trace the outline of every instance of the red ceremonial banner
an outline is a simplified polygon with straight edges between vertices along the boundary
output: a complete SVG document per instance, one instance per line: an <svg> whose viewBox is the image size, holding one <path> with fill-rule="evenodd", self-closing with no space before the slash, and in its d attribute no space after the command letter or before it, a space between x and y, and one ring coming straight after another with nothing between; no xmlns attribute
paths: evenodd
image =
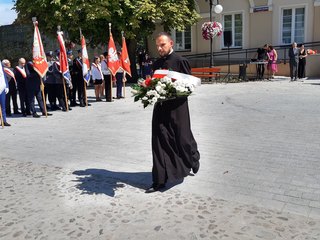
<svg viewBox="0 0 320 240"><path fill-rule="evenodd" d="M108 67L113 76L117 75L116 74L119 70L121 66L120 63L117 52L115 44L113 39L112 34L110 34L110 38L108 46Z"/></svg>
<svg viewBox="0 0 320 240"><path fill-rule="evenodd" d="M121 62L121 66L124 71L129 75L131 76L131 72L129 55L128 54L126 42L124 37L122 37L122 45Z"/></svg>
<svg viewBox="0 0 320 240"><path fill-rule="evenodd" d="M33 65L34 69L39 75L42 79L44 77L48 69L48 65L41 38L40 33L38 27L38 22L35 22L34 25L34 30L33 49Z"/></svg>

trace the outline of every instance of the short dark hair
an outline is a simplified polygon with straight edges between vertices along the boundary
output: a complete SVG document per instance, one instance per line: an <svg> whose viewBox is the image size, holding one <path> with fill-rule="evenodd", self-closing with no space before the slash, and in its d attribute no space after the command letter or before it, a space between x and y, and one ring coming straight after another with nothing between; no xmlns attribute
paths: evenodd
<svg viewBox="0 0 320 240"><path fill-rule="evenodd" d="M167 37L171 40L172 40L171 34L170 34L166 32L161 32L157 34L156 39L162 36L166 36Z"/></svg>
<svg viewBox="0 0 320 240"><path fill-rule="evenodd" d="M103 53L103 56L106 57L108 56L108 52L107 51Z"/></svg>

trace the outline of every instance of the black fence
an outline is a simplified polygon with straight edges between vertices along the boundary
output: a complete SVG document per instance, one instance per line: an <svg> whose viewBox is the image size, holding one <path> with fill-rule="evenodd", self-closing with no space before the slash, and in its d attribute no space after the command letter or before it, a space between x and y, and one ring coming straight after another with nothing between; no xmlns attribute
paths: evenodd
<svg viewBox="0 0 320 240"><path fill-rule="evenodd" d="M237 49L231 48L229 49L225 48L218 52L212 52L214 66L220 66L228 64L228 50L230 55L230 65L246 64L250 62L257 52L257 48L241 49ZM189 61L192 67L208 67L210 64L210 53L202 53L200 54L184 55ZM278 63L288 63L289 58L288 55L288 51L292 44L289 45L273 46L276 50L278 54ZM320 53L320 41L318 42L313 42L303 43L306 49L318 50Z"/></svg>

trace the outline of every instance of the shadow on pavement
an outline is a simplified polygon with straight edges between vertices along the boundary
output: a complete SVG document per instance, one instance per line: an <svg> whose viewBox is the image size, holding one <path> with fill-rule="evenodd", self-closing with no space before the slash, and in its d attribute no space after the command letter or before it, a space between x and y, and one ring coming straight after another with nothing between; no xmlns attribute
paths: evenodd
<svg viewBox="0 0 320 240"><path fill-rule="evenodd" d="M104 194L114 198L115 192L117 189L125 187L125 184L129 185L135 188L145 190L151 185L152 181L152 172L116 172L110 171L103 169L87 169L85 170L77 170L72 173L77 176L77 180L72 180L77 183L75 187L76 187L84 193L81 194ZM167 183L165 188L160 190L160 192L165 192L173 187L182 183L183 179L176 181Z"/></svg>
<svg viewBox="0 0 320 240"><path fill-rule="evenodd" d="M119 188L123 188L127 184L136 188L142 189L146 189L152 179L151 172L133 172L135 173L127 172L115 172L102 169L88 169L75 171L72 173L77 176L77 180L73 180L77 183L76 187L84 192L82 194L105 194L111 197L115 197L115 191Z"/></svg>

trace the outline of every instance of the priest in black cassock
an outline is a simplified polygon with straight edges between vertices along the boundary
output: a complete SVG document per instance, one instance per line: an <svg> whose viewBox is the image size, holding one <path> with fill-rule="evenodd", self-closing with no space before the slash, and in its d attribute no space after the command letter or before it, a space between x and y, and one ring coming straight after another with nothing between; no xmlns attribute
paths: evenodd
<svg viewBox="0 0 320 240"><path fill-rule="evenodd" d="M152 123L152 142L153 164L152 172L153 180L153 185L145 191L148 193L158 191L164 188L167 181L180 180L190 174L191 168L194 174L198 172L200 155L197 148L197 144L194 138L191 130L188 103L187 97L181 97L174 99L156 103L154 107ZM191 74L191 69L188 61L184 58L176 54L173 50L173 41L170 35L166 33L159 33L156 39L156 43L157 49L161 58L156 61L153 65L153 71L160 69L166 69L187 74Z"/></svg>

